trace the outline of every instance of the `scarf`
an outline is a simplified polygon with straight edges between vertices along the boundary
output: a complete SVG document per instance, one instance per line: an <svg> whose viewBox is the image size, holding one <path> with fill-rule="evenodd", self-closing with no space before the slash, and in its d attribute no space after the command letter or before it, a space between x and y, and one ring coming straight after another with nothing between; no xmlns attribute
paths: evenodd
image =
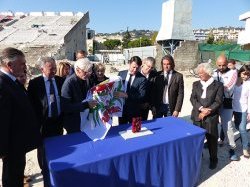
<svg viewBox="0 0 250 187"><path fill-rule="evenodd" d="M207 87L213 83L214 79L212 76L211 78L206 81L207 82L200 80L200 82L202 85L203 92L201 96L201 98L205 99L206 97L206 93Z"/></svg>

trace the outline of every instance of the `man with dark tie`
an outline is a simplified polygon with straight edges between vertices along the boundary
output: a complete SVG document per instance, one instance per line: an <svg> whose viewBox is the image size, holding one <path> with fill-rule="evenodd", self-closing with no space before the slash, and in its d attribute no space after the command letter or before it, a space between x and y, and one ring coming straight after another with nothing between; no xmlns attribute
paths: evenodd
<svg viewBox="0 0 250 187"><path fill-rule="evenodd" d="M18 82L16 78L18 76L26 70L26 61L23 52L14 48L7 48L2 51L1 57L0 80L0 112L1 116L0 129L0 157L3 161L2 176L2 183L3 187L16 187L23 186L25 161L25 154L41 145L41 140L35 115L27 94Z"/></svg>
<svg viewBox="0 0 250 187"><path fill-rule="evenodd" d="M84 101L86 98L88 90L93 86L93 84L90 78L90 76L92 72L92 68L93 64L86 58L81 58L75 62L74 67L75 73L66 79L62 87L63 110L65 114L63 121L63 125L67 132L68 133L80 132L80 122L81 124L80 112L82 112L86 109L95 107L97 104L97 102L93 100L89 101Z"/></svg>
<svg viewBox="0 0 250 187"><path fill-rule="evenodd" d="M179 113L181 110L183 102L184 96L184 86L183 75L180 73L174 70L175 65L173 57L171 55L167 55L162 58L161 63L162 67L162 71L158 72L158 74L155 78L153 84L153 90L151 100L153 106L152 107L153 118L159 118L165 116L171 116L178 117Z"/></svg>
<svg viewBox="0 0 250 187"><path fill-rule="evenodd" d="M62 135L63 133L62 119L61 104L61 88L63 83L63 79L59 76L55 76L56 70L56 65L55 60L51 57L43 57L40 61L40 66L42 74L41 76L35 78L29 82L28 90L28 94L34 107L39 124L41 134L43 139L49 137ZM38 160L40 168L43 170L43 149L41 146L38 150Z"/></svg>
<svg viewBox="0 0 250 187"><path fill-rule="evenodd" d="M142 62L140 58L141 57L135 56L131 58L129 62L129 66L128 70L121 71L118 75L121 77L125 88L125 92L122 92L115 94L118 97L124 97L125 99L125 103L123 109L122 117L119 118L119 124L122 124L131 123L133 117L141 117L141 105L145 99L146 92L147 86L147 81L145 77L138 71L142 63Z"/></svg>

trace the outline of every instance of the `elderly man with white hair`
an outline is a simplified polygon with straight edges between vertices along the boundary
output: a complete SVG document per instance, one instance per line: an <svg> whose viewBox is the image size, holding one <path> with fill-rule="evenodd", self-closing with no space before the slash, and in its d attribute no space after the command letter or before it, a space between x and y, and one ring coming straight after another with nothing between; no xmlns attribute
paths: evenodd
<svg viewBox="0 0 250 187"><path fill-rule="evenodd" d="M223 98L223 85L212 77L213 71L211 65L208 63L201 63L197 68L197 72L200 80L193 83L192 93L190 100L193 106L191 116L191 120L192 118L194 124L198 126L207 130L206 135L210 157L210 162L209 169L216 169L218 160L217 155L217 146L218 132L217 127L219 120L219 110L222 104Z"/></svg>
<svg viewBox="0 0 250 187"><path fill-rule="evenodd" d="M93 84L90 78L90 76L92 72L92 68L93 64L86 58L82 58L78 60L77 60L74 66L75 73L66 79L62 87L62 98L63 110L64 114L63 125L67 132L68 133L80 132L80 123L81 121L80 116L80 112L81 112L88 108L92 108L96 106L97 102L93 100L92 101L84 102L82 101L86 98L88 90L93 86Z"/></svg>

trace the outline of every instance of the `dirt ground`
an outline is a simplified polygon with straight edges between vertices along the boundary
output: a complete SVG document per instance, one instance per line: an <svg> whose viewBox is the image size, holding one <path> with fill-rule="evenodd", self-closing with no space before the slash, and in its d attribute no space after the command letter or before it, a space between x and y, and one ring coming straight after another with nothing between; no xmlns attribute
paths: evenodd
<svg viewBox="0 0 250 187"><path fill-rule="evenodd" d="M200 179L198 183L198 187L233 187L237 186L242 187L250 187L250 159L247 159L242 156L242 149L240 145L240 139L237 142L238 147L237 152L241 157L240 161L236 162L230 162L228 153L226 145L218 148L218 153L219 161L217 169L213 170L208 169L209 161L209 154L207 149L203 149L203 154L201 170ZM27 156L27 163L25 172L27 175L31 175L32 179L31 185L35 187L43 187L43 181L37 161L36 156L36 150L28 153ZM192 83L198 79L193 77L187 72L181 72L184 74L185 92L185 96L182 110L180 114L180 117L185 120L190 121L190 115L192 107L190 101L189 102L192 87ZM117 74L117 72L113 72L115 69L120 70L126 69L128 65L106 65L106 75L108 76ZM0 182L1 180L2 164L0 161ZM117 120L115 120L113 124L117 124ZM236 131L236 133L236 139L238 136ZM152 118L150 114L149 119ZM0 184L1 187L1 181Z"/></svg>

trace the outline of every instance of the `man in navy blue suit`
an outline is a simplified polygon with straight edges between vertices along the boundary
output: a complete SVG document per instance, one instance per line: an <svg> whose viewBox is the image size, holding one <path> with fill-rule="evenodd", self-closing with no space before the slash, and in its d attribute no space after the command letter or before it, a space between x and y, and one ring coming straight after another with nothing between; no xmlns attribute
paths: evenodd
<svg viewBox="0 0 250 187"><path fill-rule="evenodd" d="M63 78L55 75L56 71L56 64L55 60L51 57L43 57L40 61L40 66L42 75L37 77L33 79L29 82L28 90L28 94L35 110L38 121L38 123L43 140L48 137L58 136L63 134L62 116L61 107L61 89L63 82ZM43 174L44 164L43 165L44 159L44 154L43 147L39 147L37 152L38 154L38 162Z"/></svg>
<svg viewBox="0 0 250 187"><path fill-rule="evenodd" d="M41 144L41 140L34 112L28 97L23 88L17 80L16 77L26 70L26 61L23 52L14 48L7 48L2 51L1 57L0 80L0 112L1 116L0 131L0 157L3 161L2 178L2 183L3 187L16 187L23 186L25 161L25 154L30 151L36 148Z"/></svg>
<svg viewBox="0 0 250 187"><path fill-rule="evenodd" d="M118 75L121 77L125 88L125 92L120 94L119 97L125 97L125 104L124 104L122 117L119 118L119 124L122 124L131 123L133 117L140 117L141 115L141 105L145 99L146 92L147 86L147 81L145 77L138 71L142 63L142 62L140 58L141 57L135 56L131 58L129 62L129 66L128 70L121 71Z"/></svg>

